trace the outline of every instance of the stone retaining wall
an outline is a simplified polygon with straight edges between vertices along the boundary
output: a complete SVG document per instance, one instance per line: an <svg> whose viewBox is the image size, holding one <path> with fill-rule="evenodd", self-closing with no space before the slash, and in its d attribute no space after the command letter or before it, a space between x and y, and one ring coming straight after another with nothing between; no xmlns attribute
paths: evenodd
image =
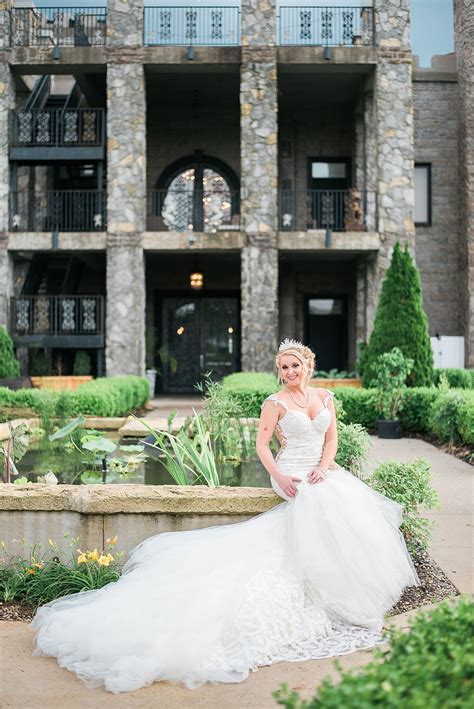
<svg viewBox="0 0 474 709"><path fill-rule="evenodd" d="M23 553L24 547L12 543L13 539L26 539L27 543L40 543L43 550L48 549L48 540L52 539L62 548L67 549L68 541L63 536L69 532L69 538L80 537L77 546L83 549L103 548L108 537L118 536L117 550L128 551L145 539L157 533L186 530L244 521L270 509L282 501L270 488L239 488L224 486L217 488L198 486L92 485L82 486L66 485L50 486L32 483L23 485L6 484L0 485L0 540L5 541L8 553Z"/></svg>

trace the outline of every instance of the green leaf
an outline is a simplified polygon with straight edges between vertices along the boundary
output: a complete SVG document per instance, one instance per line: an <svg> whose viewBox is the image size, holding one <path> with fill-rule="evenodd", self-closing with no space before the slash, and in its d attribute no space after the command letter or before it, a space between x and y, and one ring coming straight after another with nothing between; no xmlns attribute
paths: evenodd
<svg viewBox="0 0 474 709"><path fill-rule="evenodd" d="M136 445L121 445L120 444L119 449L126 452L141 452L145 449L143 444L138 444Z"/></svg>
<svg viewBox="0 0 474 709"><path fill-rule="evenodd" d="M69 435L81 425L86 421L82 414L71 421L63 427L47 437L51 441L61 439Z"/></svg>
<svg viewBox="0 0 474 709"><path fill-rule="evenodd" d="M102 438L89 440L82 444L83 448L90 451L97 452L111 453L116 450L117 446L113 441L104 437Z"/></svg>

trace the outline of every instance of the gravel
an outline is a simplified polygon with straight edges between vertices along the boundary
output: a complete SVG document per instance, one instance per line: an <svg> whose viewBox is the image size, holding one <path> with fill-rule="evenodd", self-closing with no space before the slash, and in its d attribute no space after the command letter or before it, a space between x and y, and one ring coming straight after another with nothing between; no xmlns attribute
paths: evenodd
<svg viewBox="0 0 474 709"><path fill-rule="evenodd" d="M419 550L412 558L422 585L418 587L408 587L399 601L389 612L390 617L395 615L454 596L459 595L459 591L442 570L429 556L425 551ZM36 608L15 602L0 602L0 621L16 621L31 622Z"/></svg>

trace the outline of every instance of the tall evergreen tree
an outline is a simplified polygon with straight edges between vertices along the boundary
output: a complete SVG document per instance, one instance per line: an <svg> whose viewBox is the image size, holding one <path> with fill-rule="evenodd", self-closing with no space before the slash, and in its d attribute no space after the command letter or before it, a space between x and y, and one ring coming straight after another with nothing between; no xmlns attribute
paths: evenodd
<svg viewBox="0 0 474 709"><path fill-rule="evenodd" d="M20 369L18 361L15 356L13 348L13 343L8 333L4 327L0 326L0 378L17 378L20 373Z"/></svg>
<svg viewBox="0 0 474 709"><path fill-rule="evenodd" d="M375 360L379 355L389 351L395 346L400 348L404 355L414 361L413 368L407 380L408 386L430 386L433 381L433 356L429 337L428 322L423 306L420 276L406 245L403 251L398 241L394 249L392 260L383 280L381 293L376 313L373 330L363 354L361 365L364 386L371 386L375 375Z"/></svg>

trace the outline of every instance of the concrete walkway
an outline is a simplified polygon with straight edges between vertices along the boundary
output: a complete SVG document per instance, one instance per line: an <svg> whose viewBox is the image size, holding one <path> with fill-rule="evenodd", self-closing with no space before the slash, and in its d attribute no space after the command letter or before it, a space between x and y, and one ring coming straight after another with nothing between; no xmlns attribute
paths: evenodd
<svg viewBox="0 0 474 709"><path fill-rule="evenodd" d="M113 695L101 689L87 689L75 675L59 668L54 659L31 657L33 633L28 625L20 622L0 622L1 663L0 706L17 709L44 709L55 706L61 709L93 709L105 706L122 707L152 707L185 709L199 707L210 709L273 709L277 706L271 694L281 683L286 682L306 699L312 696L315 687L324 676L337 676L332 659L279 664L261 668L243 683L235 684L206 685L194 691L160 682L132 693ZM387 459L406 460L423 457L429 460L433 468L433 483L441 498L441 511L426 513L435 523L431 554L461 591L471 594L474 590L472 575L472 467L420 440L382 441L373 437L370 466ZM372 651L362 651L339 658L343 668L362 666L371 659ZM415 612L409 612L392 619L400 627L406 627L408 620Z"/></svg>

